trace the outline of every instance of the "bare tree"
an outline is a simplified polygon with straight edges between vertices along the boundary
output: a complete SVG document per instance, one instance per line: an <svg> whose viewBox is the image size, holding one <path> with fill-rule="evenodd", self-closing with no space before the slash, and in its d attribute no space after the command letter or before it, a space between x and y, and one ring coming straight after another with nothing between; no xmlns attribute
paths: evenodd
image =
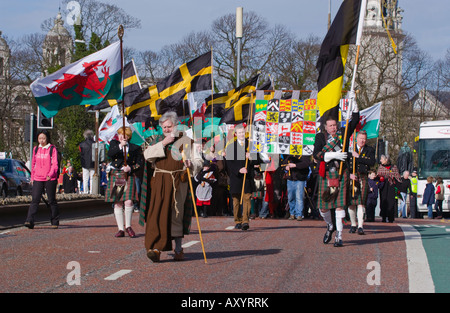
<svg viewBox="0 0 450 313"><path fill-rule="evenodd" d="M81 8L81 21L82 27L81 32L85 40L89 41L92 33L95 33L100 39L102 43L107 42L113 42L117 35L117 31L120 24L126 29L141 28L141 21L138 19L126 13L125 10L115 5L94 0L77 0ZM53 26L54 17L45 20L41 25L41 29L47 33ZM63 8L67 8L66 7L70 0L65 0L63 3ZM63 13L67 14L70 13L67 9L63 9ZM69 30L73 36L74 31L71 27Z"/></svg>
<svg viewBox="0 0 450 313"><path fill-rule="evenodd" d="M290 43L283 49L276 50L274 56L270 62L270 69L274 78L277 82L277 88L282 87L289 89L300 90L313 90L317 89L317 78L318 74L316 68L316 64L320 48L320 42L318 37L310 35L306 40L296 40L290 37Z"/></svg>

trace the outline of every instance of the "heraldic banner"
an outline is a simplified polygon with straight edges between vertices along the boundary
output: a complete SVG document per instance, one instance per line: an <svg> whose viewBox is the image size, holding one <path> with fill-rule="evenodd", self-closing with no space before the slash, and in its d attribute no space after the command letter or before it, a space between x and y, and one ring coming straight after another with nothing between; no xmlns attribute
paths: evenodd
<svg viewBox="0 0 450 313"><path fill-rule="evenodd" d="M275 91L273 99L268 100L264 100L263 95L257 91L255 103L255 112L252 127L252 143L250 152L255 153L283 154L300 155L312 155L316 132L316 124L319 114L315 99L299 100L300 91L293 91L291 99L281 99L282 91Z"/></svg>

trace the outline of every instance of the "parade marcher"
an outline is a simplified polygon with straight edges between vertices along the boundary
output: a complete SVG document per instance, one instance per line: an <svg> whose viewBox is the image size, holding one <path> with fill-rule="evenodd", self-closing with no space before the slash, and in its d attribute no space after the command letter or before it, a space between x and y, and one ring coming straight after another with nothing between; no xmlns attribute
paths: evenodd
<svg viewBox="0 0 450 313"><path fill-rule="evenodd" d="M180 261L184 259L184 252L182 246L182 240L190 225L192 214L185 214L184 206L188 191L188 184L187 167L194 167L193 174L197 173L203 163L201 159L187 157L183 163L180 150L184 150L185 141L189 140L186 136L180 137L177 130L178 118L176 112L166 112L158 119L164 135L155 136L150 144L144 151L144 157L147 162L144 172L143 186L140 205L141 213L145 218L145 248L149 259L154 262L160 262L161 251L172 251L172 240L175 240L174 261ZM146 186L150 180L150 194L148 197ZM151 170L149 165L153 165L153 176L149 177Z"/></svg>
<svg viewBox="0 0 450 313"><path fill-rule="evenodd" d="M395 214L396 189L395 185L402 181L396 165L391 164L390 159L388 155L380 155L380 164L378 168L377 175L381 181L379 182L384 182L383 186L380 189L380 214L382 218L382 222L386 222L387 219L389 223L393 223L395 218L394 216Z"/></svg>
<svg viewBox="0 0 450 313"><path fill-rule="evenodd" d="M327 230L322 241L326 244L331 240L332 234L336 229L335 241L334 246L338 247L342 246L342 236L343 226L342 219L345 218L345 207L348 203L348 191L349 173L346 162L347 160L347 152L342 151L342 146L337 132L338 128L336 118L330 116L325 122L324 131L317 134L315 140L313 156L319 164L318 189L318 206L320 213L327 225ZM346 142L349 143L349 138L359 122L359 109L353 100L352 117L348 125ZM336 209L335 214L335 224L334 226L331 209ZM343 166L342 175L339 175L341 165ZM341 132L344 137L345 131L342 127Z"/></svg>
<svg viewBox="0 0 450 313"><path fill-rule="evenodd" d="M31 169L31 176L30 180L32 185L32 201L30 205L25 223L25 226L30 229L34 229L34 221L42 194L46 192L51 211L51 221L52 228L58 228L59 224L59 207L56 200L56 195L57 181L59 174L59 167L56 147L50 143L50 133L44 129L39 131L37 137L39 145L33 148L33 155Z"/></svg>
<svg viewBox="0 0 450 313"><path fill-rule="evenodd" d="M350 199L348 208L351 224L350 233L355 233L357 229L358 234L363 235L364 233L363 227L364 217L364 213L369 189L368 182L368 173L370 168L376 163L375 154L375 149L370 146L366 145L367 137L367 133L362 130L356 135L356 146L350 158L350 172L353 168L353 158L355 161L355 174L351 173L350 176L350 184L349 199ZM352 180L354 181L355 187L354 185L355 190L350 189L353 187Z"/></svg>
<svg viewBox="0 0 450 313"><path fill-rule="evenodd" d="M304 203L304 192L310 169L311 160L311 156L302 156L298 157L290 155L285 159L286 169L288 171L287 182L287 190L290 215L289 219L294 220L301 221L303 217Z"/></svg>
<svg viewBox="0 0 450 313"><path fill-rule="evenodd" d="M83 186L83 193L87 194L88 193L92 193L92 183L93 177L95 170L95 162L92 157L92 149L94 142L94 132L91 130L86 130L83 135L85 139L84 141L80 143L79 148L80 152L81 162L83 181L82 180Z"/></svg>
<svg viewBox="0 0 450 313"><path fill-rule="evenodd" d="M249 141L245 137L245 129L242 124L238 124L235 129L236 140L227 146L225 152L226 166L230 180L230 191L232 195L233 203L233 211L235 226L236 229L249 230L249 218L251 210L252 181L254 180L253 172L254 165L260 164L259 159L260 154L257 155L257 160L250 160L250 154L248 150ZM242 213L240 210L240 202L242 191L242 187L244 183L244 175L245 177L245 182L242 206ZM246 168L246 158L249 158Z"/></svg>
<svg viewBox="0 0 450 313"><path fill-rule="evenodd" d="M114 237L124 237L126 231L130 238L137 237L131 226L133 207L133 203L137 198L137 192L135 182L135 177L134 173L143 165L142 152L141 147L129 142L132 136L132 130L128 127L124 128L122 127L117 130L118 140L111 140L108 155L112 160L111 165L111 169L109 173L109 182L107 186L105 198L105 202L114 202L114 213L118 228L119 230ZM125 161L125 154L126 156L126 164Z"/></svg>
<svg viewBox="0 0 450 313"><path fill-rule="evenodd" d="M63 176L63 189L65 194L74 193L76 193L78 189L78 184L77 177L76 173L74 173L73 167L69 165L66 172Z"/></svg>

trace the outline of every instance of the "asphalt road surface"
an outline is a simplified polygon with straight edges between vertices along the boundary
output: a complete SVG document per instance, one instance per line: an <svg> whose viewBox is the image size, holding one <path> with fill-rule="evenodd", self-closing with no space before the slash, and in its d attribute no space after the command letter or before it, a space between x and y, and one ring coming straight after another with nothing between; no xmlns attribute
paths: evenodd
<svg viewBox="0 0 450 313"><path fill-rule="evenodd" d="M173 252L162 252L161 263L152 263L146 256L144 245L144 228L138 225L138 212L133 217L133 226L138 238L114 238L117 228L112 214L82 219L62 220L59 229L52 229L48 223L39 224L32 231L22 226L0 231L0 293L180 293L184 295L172 304L177 307L199 305L193 302L196 294L216 298L216 309L220 298L222 308L227 302L226 294L242 294L347 293L398 293L421 292L450 292L448 261L450 250L450 222L446 220L398 219L394 224L377 222L365 224L365 235L348 234L349 224L344 227L344 246L339 248L321 242L326 227L323 221L308 219L301 221L278 219L252 220L248 231L234 230L232 217L211 217L199 219L205 254L203 252L196 219L192 220L191 234L184 238L185 261L173 262Z"/></svg>

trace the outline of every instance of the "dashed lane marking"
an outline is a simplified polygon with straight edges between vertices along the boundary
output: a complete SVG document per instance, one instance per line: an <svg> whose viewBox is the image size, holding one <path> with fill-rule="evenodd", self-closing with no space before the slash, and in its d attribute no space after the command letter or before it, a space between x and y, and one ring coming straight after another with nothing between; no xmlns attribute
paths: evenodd
<svg viewBox="0 0 450 313"><path fill-rule="evenodd" d="M182 245L182 248L186 248L194 245L200 242L201 241L192 241L188 242Z"/></svg>
<svg viewBox="0 0 450 313"><path fill-rule="evenodd" d="M105 278L104 280L116 280L121 277L133 271L131 270L121 270Z"/></svg>

